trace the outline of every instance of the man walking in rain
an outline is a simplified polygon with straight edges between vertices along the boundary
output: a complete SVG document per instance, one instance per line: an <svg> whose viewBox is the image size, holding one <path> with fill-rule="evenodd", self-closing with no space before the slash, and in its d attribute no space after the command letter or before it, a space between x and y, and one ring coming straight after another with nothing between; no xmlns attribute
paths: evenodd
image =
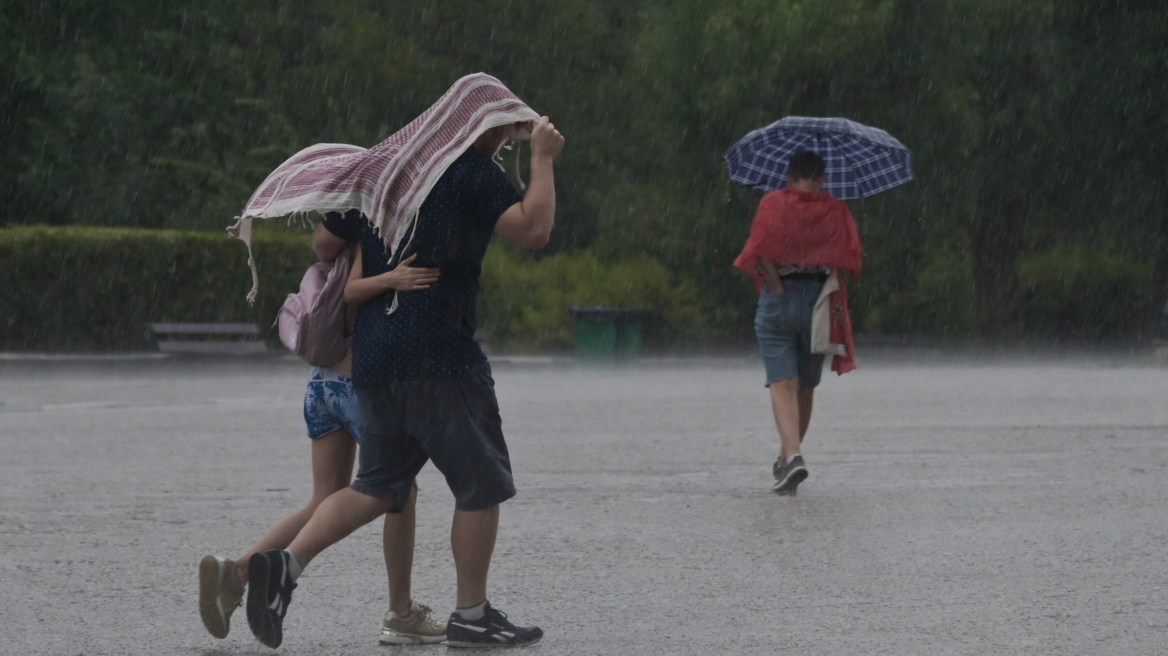
<svg viewBox="0 0 1168 656"><path fill-rule="evenodd" d="M490 368L474 338L481 263L493 234L524 247L539 248L548 242L554 219L553 163L565 140L546 117L539 117L492 77L480 74L461 79L428 111L389 140L388 154L375 147L355 165L338 166L340 182L323 183L319 197L331 202L339 185L348 185L350 172L376 166L390 173L369 175L376 182L395 172L402 176L367 209L329 212L314 234L313 246L321 260L332 260L350 241L360 244L365 278L383 274L405 258L416 255L415 265L440 269L440 278L427 290L381 294L361 307L353 339L353 378L362 417L358 475L351 485L325 500L287 550L256 553L249 564L252 583L247 602L248 623L259 640L274 648L281 643L283 619L301 570L324 549L387 512L400 512L423 465L430 459L444 475L456 500L451 539L457 578L457 605L447 624L447 642L452 647L518 646L539 641L542 629L516 626L487 601L487 577L498 528L499 504L516 494ZM521 198L492 158L507 140L531 135L530 185ZM406 223L373 226L372 216L386 205L400 209ZM293 156L290 176L303 175ZM371 185L351 184L355 195ZM420 209L414 214L408 204L412 197ZM295 185L281 183L276 194ZM304 176L310 186L319 176Z"/></svg>
<svg viewBox="0 0 1168 656"><path fill-rule="evenodd" d="M822 314L815 311L831 275L836 270L859 276L861 249L855 221L845 203L821 191L825 177L825 161L813 152L802 151L792 155L788 167L788 187L767 194L759 205L748 241L734 264L754 278L759 297L755 326L781 445L779 456L773 467L775 493L794 496L800 483L809 476L800 450L810 422L815 388L820 382L825 357L822 352L812 352L813 314L833 324L821 328L835 338L829 341L845 345L844 354L835 357L831 368L841 374L854 369L845 290L842 284L825 299Z"/></svg>

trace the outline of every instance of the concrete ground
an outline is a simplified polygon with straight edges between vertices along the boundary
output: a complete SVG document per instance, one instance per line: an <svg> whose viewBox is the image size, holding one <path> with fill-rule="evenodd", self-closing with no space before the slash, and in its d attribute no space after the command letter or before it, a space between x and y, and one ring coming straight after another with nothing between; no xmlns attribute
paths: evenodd
<svg viewBox="0 0 1168 656"><path fill-rule="evenodd" d="M936 357L892 350L861 355L861 370L843 377L825 374L804 454L812 475L792 500L769 492L777 440L757 360L695 360L604 370L543 361L496 361L494 372L520 495L504 506L490 599L519 622L540 624L547 638L523 654L1168 654L1168 371L1129 357ZM196 607L198 560L208 552L236 557L273 522L309 498L309 451L300 410L307 368L290 359L55 361L8 358L0 368L0 655L174 654L208 656L259 652L239 611L226 641L205 634ZM382 648L375 642L387 600L378 526L365 527L311 564L293 598L280 651L287 654L438 654L446 647ZM435 469L422 473L414 597L446 616L453 604L453 569L447 541L452 498Z"/></svg>

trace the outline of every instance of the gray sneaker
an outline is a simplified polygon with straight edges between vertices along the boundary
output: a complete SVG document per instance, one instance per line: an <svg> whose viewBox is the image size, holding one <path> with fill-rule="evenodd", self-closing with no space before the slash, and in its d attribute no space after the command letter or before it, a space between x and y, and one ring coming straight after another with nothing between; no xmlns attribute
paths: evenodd
<svg viewBox="0 0 1168 656"><path fill-rule="evenodd" d="M775 493L784 496L796 496L798 485L808 477L808 473L801 455L797 455L786 465L780 465L776 461L774 469L775 482L772 488Z"/></svg>
<svg viewBox="0 0 1168 656"><path fill-rule="evenodd" d="M249 627L259 641L272 649L279 647L282 641L282 624L290 603L292 593L297 586L290 576L289 560L290 554L282 550L269 550L251 555L248 563L249 583L246 610Z"/></svg>
<svg viewBox="0 0 1168 656"><path fill-rule="evenodd" d="M493 608L487 603L483 617L478 620L465 620L456 612L451 615L447 625L448 647L459 648L519 647L534 644L542 638L543 630L535 626L522 627L516 626L509 621L506 614Z"/></svg>
<svg viewBox="0 0 1168 656"><path fill-rule="evenodd" d="M411 600L410 613L408 617L402 618L392 611L386 612L379 641L383 645L426 644L438 643L446 640L446 624L435 620L431 608Z"/></svg>
<svg viewBox="0 0 1168 656"><path fill-rule="evenodd" d="M201 560L199 570L199 605L200 615L206 629L215 637L221 639L227 637L229 630L229 619L234 610L241 605L244 589L237 577L235 561L208 555Z"/></svg>

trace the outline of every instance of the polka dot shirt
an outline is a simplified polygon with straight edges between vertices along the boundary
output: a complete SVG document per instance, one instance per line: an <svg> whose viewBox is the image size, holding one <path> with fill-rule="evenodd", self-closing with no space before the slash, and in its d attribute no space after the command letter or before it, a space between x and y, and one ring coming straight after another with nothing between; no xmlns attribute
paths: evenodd
<svg viewBox="0 0 1168 656"><path fill-rule="evenodd" d="M395 292L386 292L361 305L353 337L353 379L356 387L376 386L393 381L454 377L487 359L473 337L476 329L480 268L497 221L504 211L522 199L497 165L471 147L447 169L421 206L414 239L391 263L383 243L366 218L359 211L326 214L324 226L335 235L361 245L365 278L392 270L399 259L418 254L411 266L440 268L440 279L427 290L397 292L399 307L393 314L387 314Z"/></svg>

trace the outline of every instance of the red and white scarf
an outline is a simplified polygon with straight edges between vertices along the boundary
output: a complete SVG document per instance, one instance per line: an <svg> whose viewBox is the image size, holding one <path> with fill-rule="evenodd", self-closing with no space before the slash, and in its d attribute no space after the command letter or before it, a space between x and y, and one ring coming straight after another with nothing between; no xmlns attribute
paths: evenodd
<svg viewBox="0 0 1168 656"><path fill-rule="evenodd" d="M389 138L369 149L343 144L316 144L290 157L267 177L250 198L243 213L227 231L247 244L254 285L246 298L253 304L258 288L258 278L251 250L250 238L253 219L360 209L383 239L391 256L416 222L421 205L444 172L488 129L505 125L514 126L508 138L515 140L529 139L532 126L539 116L493 76L480 73L460 78L433 106Z"/></svg>

